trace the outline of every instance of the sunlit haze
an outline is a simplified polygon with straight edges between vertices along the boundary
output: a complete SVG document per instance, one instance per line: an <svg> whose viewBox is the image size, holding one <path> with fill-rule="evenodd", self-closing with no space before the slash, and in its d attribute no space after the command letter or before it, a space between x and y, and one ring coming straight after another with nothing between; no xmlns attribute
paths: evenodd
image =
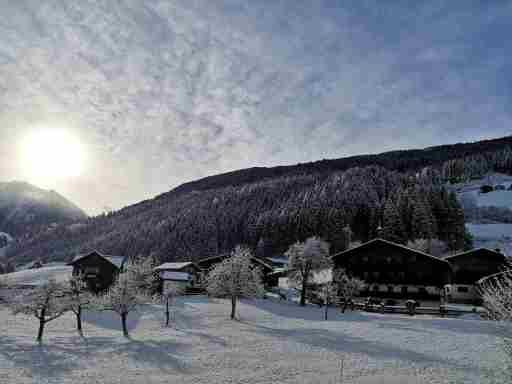
<svg viewBox="0 0 512 384"><path fill-rule="evenodd" d="M359 154L477 140L510 135L512 125L511 94L512 38L512 4L508 2L404 1L265 0L85 1L73 0L11 1L1 1L0 49L0 181L26 180L57 191L91 214L128 205L169 190L186 181L241 168L289 164ZM39 126L42 133L33 134Z"/></svg>
<svg viewBox="0 0 512 384"><path fill-rule="evenodd" d="M22 141L20 145L20 151L23 173L26 181L34 183L42 187L52 187L56 181L68 181L73 178L79 177L84 167L85 156L84 149L78 138L74 136L69 132L64 129L60 129L44 127L39 127L33 129Z"/></svg>

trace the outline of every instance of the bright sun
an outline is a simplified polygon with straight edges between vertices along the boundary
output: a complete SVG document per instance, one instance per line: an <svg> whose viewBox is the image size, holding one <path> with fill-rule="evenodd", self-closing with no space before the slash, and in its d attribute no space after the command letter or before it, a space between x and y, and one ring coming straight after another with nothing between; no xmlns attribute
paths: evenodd
<svg viewBox="0 0 512 384"><path fill-rule="evenodd" d="M60 179L75 177L80 175L83 169L84 163L84 150L82 145L78 139L69 132L63 129L37 128L22 141L22 165L27 177L33 181L43 184L51 183Z"/></svg>

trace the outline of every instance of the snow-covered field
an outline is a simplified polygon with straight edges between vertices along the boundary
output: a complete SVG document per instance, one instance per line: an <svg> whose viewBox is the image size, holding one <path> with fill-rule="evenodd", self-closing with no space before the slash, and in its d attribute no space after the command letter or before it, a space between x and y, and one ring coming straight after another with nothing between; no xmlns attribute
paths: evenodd
<svg viewBox="0 0 512 384"><path fill-rule="evenodd" d="M122 338L118 318L109 312L87 314L84 326L85 340L76 335L72 316L67 315L49 324L43 347L35 344L36 324L31 318L13 316L0 305L0 384L42 383L151 383L248 383L432 383L499 383L502 355L496 345L496 336L500 331L495 323L482 321L358 313L337 314L333 309L330 321L323 321L321 310L315 307L300 308L294 304L265 300L243 302L240 307L240 321L229 321L229 304L224 301L210 301L204 297L183 298L178 302L177 327L168 329L162 327L163 315L161 306L149 305L130 317L131 340ZM339 377L343 361L343 382Z"/></svg>
<svg viewBox="0 0 512 384"><path fill-rule="evenodd" d="M8 280L10 284L19 285L31 285L36 286L48 281L50 278L54 279L58 282L63 282L69 279L72 273L72 267L64 264L56 264L54 265L41 268L24 270L4 275L2 277Z"/></svg>

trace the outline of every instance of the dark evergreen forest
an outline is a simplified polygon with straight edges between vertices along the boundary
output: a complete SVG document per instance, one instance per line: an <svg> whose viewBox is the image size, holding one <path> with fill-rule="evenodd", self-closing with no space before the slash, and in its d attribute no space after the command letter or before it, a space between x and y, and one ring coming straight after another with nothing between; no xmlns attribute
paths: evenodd
<svg viewBox="0 0 512 384"><path fill-rule="evenodd" d="M512 173L512 136L504 139L465 144L324 161L287 167L248 169L210 177L183 185L163 195L117 211L74 223L45 228L17 238L15 244L10 248L8 257L19 262L36 259L51 260L68 260L77 253L95 248L103 252L112 254L154 256L163 261L197 259L229 251L237 244L246 244L252 247L260 257L281 254L294 242L315 235L320 236L331 244L331 253L343 250L348 246L348 239L366 241L379 236L405 244L410 240L421 238L435 238L445 241L452 250L463 249L465 240L464 214L454 193L450 191L450 184L480 177L489 172Z"/></svg>

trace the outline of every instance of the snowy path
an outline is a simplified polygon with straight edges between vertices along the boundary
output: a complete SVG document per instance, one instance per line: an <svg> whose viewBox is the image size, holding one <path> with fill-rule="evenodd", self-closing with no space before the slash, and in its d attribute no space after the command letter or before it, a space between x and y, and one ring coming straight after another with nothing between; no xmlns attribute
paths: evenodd
<svg viewBox="0 0 512 384"><path fill-rule="evenodd" d="M226 383L340 383L340 366L343 359L344 383L498 383L501 354L497 351L495 335L500 331L494 323L472 320L415 318L387 315L358 313L338 314L332 311L332 321L321 321L322 312L316 307L303 308L266 300L245 303L240 306L241 322L228 321L229 307L224 301L211 301L198 297L179 302L178 329L162 329L162 314L159 306L150 306L130 318L132 341L121 337L117 318L110 313L88 313L84 328L86 340L81 340L73 330L73 319L69 315L49 324L45 345L41 348L34 343L36 323L24 317L16 318L0 307L0 382L8 384L21 383L128 383L183 383L187 384Z"/></svg>

